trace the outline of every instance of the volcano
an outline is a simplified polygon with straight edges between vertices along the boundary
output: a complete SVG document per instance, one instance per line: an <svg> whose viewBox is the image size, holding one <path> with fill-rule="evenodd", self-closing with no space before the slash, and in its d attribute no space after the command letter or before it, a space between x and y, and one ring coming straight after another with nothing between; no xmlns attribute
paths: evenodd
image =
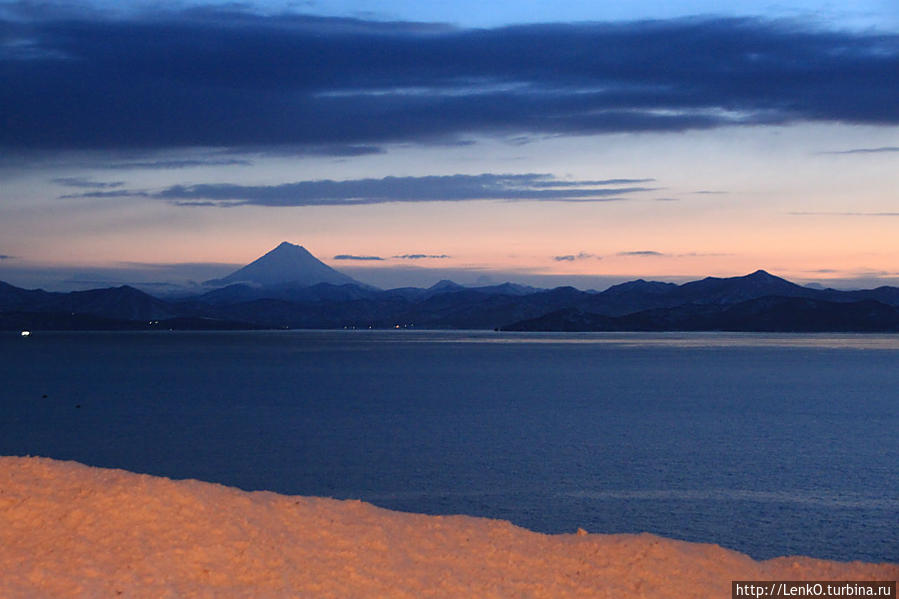
<svg viewBox="0 0 899 599"><path fill-rule="evenodd" d="M335 285L345 285L349 284L365 287L367 286L323 263L302 246L290 243L285 241L261 257L223 278L206 281L205 285L222 286L237 284L243 284L266 287L288 285L299 287L311 286L323 283Z"/></svg>

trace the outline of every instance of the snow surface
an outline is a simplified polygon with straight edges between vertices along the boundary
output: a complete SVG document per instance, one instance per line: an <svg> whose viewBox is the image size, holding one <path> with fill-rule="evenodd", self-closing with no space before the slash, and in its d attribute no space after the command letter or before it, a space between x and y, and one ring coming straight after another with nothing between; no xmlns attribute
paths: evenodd
<svg viewBox="0 0 899 599"><path fill-rule="evenodd" d="M682 542L651 535L539 534L500 521L463 516L429 516L388 511L363 502L251 492L192 480L180 481L41 458L0 457L0 596L8 599L44 597L496 597L729 597L731 580L895 580L899 575L899 564L840 563L795 556L758 562L745 555L713 545Z"/></svg>

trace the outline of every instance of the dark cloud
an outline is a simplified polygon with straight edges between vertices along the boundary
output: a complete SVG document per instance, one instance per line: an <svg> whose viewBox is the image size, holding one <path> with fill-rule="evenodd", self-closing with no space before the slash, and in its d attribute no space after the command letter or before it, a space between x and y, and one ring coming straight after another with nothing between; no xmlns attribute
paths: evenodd
<svg viewBox="0 0 899 599"><path fill-rule="evenodd" d="M400 255L391 256L396 259L414 260L427 259L447 259L451 257L446 254L404 254Z"/></svg>
<svg viewBox="0 0 899 599"><path fill-rule="evenodd" d="M189 202L174 202L174 205L178 206L193 207L226 207L221 204L217 202L209 201L191 201Z"/></svg>
<svg viewBox="0 0 899 599"><path fill-rule="evenodd" d="M587 185L594 186L633 184L652 182L656 180L652 178L643 178L641 179L616 179L594 180L577 181L559 180L550 180L533 182L532 186L538 188L556 188L575 187Z"/></svg>
<svg viewBox="0 0 899 599"><path fill-rule="evenodd" d="M121 181L105 182L99 182L79 177L63 177L52 179L52 182L68 187L102 189L109 189L121 187L125 184Z"/></svg>
<svg viewBox="0 0 899 599"><path fill-rule="evenodd" d="M628 195L653 189L642 187L595 187L592 181L566 181L566 185L560 188L544 185L555 180L550 174L488 174L477 175L460 175L409 177L385 177L380 179L332 180L311 180L267 186L248 186L229 184L176 185L157 192L141 190L99 191L63 196L63 198L88 197L150 197L162 199L181 205L223 206L252 205L285 207L290 206L356 205L395 202L463 201L482 200L533 201L584 201L595 202L625 199Z"/></svg>
<svg viewBox="0 0 899 599"><path fill-rule="evenodd" d="M352 157L378 154L382 154L386 152L384 148L372 145L348 145L301 146L280 146L274 149L269 148L258 152L264 156L286 156L290 157L297 156L314 155L340 157Z"/></svg>
<svg viewBox="0 0 899 599"><path fill-rule="evenodd" d="M385 152L384 148L372 145L350 144L327 144L325 145L281 145L274 147L249 147L235 148L215 153L211 156L194 156L179 158L166 157L155 158L125 159L113 157L105 162L93 161L91 166L108 169L125 170L135 169L168 170L215 166L251 166L255 163L249 158L232 156L236 154L254 157L299 157L311 155L324 156L332 156L338 158L380 154Z"/></svg>
<svg viewBox="0 0 899 599"><path fill-rule="evenodd" d="M159 160L151 160L129 161L113 162L103 165L103 168L112 169L157 169L164 170L190 168L212 166L252 166L252 161L244 159L163 159Z"/></svg>
<svg viewBox="0 0 899 599"><path fill-rule="evenodd" d="M667 255L657 251L642 250L640 251L630 251L620 252L616 255L621 256L651 257L661 257Z"/></svg>
<svg viewBox="0 0 899 599"><path fill-rule="evenodd" d="M142 190L123 190L113 191L93 191L75 194L67 194L59 196L59 199L99 198L139 197L152 197L153 193ZM199 205L202 202L194 202Z"/></svg>
<svg viewBox="0 0 899 599"><path fill-rule="evenodd" d="M573 254L554 256L553 260L560 262L567 261L573 262L574 261L588 259L595 259L599 260L601 257L591 253L585 252L581 252L577 254Z"/></svg>
<svg viewBox="0 0 899 599"><path fill-rule="evenodd" d="M899 147L889 146L884 147L872 148L860 148L838 151L823 152L826 154L835 154L839 155L852 154L863 154L886 153L890 153L899 152Z"/></svg>
<svg viewBox="0 0 899 599"><path fill-rule="evenodd" d="M334 260L340 260L363 261L383 261L384 258L377 256L365 256L345 254L340 254L333 257Z"/></svg>
<svg viewBox="0 0 899 599"><path fill-rule="evenodd" d="M738 18L702 18L624 23L542 24L471 30L438 25L252 13L238 4L177 10L140 11L115 15L58 11L53 4L19 2L8 5L0 20L0 146L22 149L52 148L146 149L180 147L263 147L282 145L366 150L391 142L448 142L473 134L499 134L515 140L527 135L651 131L678 131L734 125L775 124L812 121L899 125L899 38L896 34L819 30L796 22Z"/></svg>
<svg viewBox="0 0 899 599"><path fill-rule="evenodd" d="M0 261L10 260L15 258L15 257L10 255L0 254Z"/></svg>

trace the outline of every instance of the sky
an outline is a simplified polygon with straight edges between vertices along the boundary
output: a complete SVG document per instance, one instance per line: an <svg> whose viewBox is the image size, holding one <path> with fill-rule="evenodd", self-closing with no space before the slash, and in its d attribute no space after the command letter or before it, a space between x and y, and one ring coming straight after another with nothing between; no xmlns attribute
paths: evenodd
<svg viewBox="0 0 899 599"><path fill-rule="evenodd" d="M545 287L564 285L596 289L634 278L682 281L711 276L736 276L763 269L797 282L845 288L899 284L899 6L894 0L774 2L569 1L458 2L331 0L251 2L42 2L0 0L0 280L26 287L83 288L125 283L193 284L224 275L285 241L301 244L326 263L366 283L384 287L427 286L447 277L467 285L511 281Z"/></svg>

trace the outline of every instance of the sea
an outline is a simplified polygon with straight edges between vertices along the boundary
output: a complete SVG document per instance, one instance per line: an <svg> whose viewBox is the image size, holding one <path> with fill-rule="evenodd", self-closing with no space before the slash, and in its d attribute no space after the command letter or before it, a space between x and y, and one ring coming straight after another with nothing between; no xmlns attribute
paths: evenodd
<svg viewBox="0 0 899 599"><path fill-rule="evenodd" d="M679 333L508 333L488 331L398 331L117 332L0 333L0 454L43 456L181 479L192 478L254 490L364 500L389 509L432 514L461 514L502 519L539 532L653 533L676 539L719 544L759 559L798 554L844 561L899 562L899 344L898 335Z"/></svg>

